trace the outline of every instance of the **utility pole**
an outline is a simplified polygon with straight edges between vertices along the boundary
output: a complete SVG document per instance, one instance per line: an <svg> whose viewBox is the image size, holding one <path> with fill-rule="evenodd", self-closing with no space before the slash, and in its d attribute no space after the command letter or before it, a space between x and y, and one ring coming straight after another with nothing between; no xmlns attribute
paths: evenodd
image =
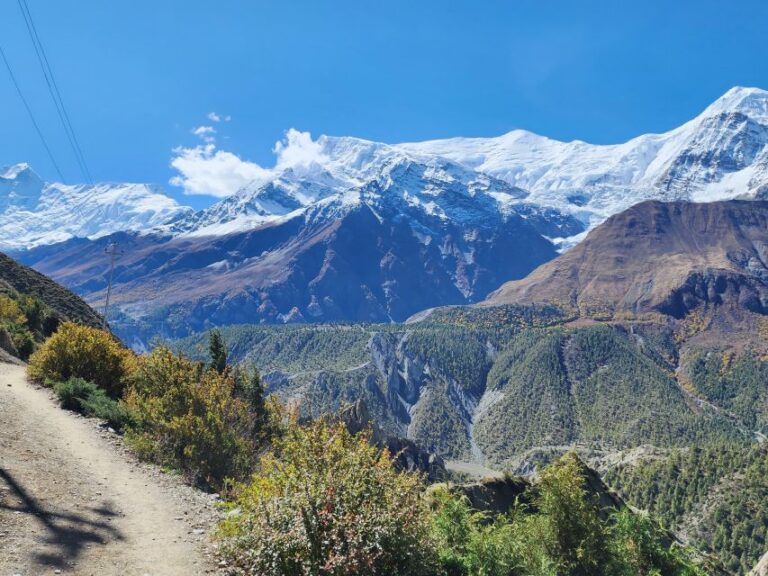
<svg viewBox="0 0 768 576"><path fill-rule="evenodd" d="M114 268L116 257L124 253L119 247L117 242L115 241L109 243L104 252L110 256L110 269L108 279L108 285L103 316L103 329L107 330L107 320L110 300Z"/></svg>

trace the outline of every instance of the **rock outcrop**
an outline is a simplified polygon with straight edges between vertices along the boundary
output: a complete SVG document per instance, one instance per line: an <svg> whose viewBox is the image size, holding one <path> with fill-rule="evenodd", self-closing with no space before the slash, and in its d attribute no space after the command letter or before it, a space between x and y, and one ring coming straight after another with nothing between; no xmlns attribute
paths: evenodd
<svg viewBox="0 0 768 576"><path fill-rule="evenodd" d="M371 430L371 442L377 446L387 449L394 459L396 466L401 470L421 472L426 474L428 480L432 482L444 479L447 474L443 458L423 450L412 441L404 438L385 434L373 421L364 401L359 400L354 403L343 408L337 416L346 426L350 432L357 433L367 430Z"/></svg>

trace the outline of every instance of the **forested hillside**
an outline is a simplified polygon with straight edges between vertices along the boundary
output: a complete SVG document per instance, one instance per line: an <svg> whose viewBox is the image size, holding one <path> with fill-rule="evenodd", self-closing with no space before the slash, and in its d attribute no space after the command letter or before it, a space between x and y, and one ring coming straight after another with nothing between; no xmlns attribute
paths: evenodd
<svg viewBox="0 0 768 576"><path fill-rule="evenodd" d="M221 330L236 360L261 367L269 391L300 406L303 413L316 416L363 397L376 421L386 430L402 435L449 459L527 474L554 460L571 447L596 466L630 503L659 516L665 525L699 548L721 556L733 572L746 573L765 551L766 454L760 446L766 432L768 360L753 338L719 339L718 347L709 336L711 328L704 313L678 320L656 315L612 314L597 321L554 306L461 307L434 311L415 322L400 325L266 326L232 326ZM175 344L194 355L205 352L203 335Z"/></svg>
<svg viewBox="0 0 768 576"><path fill-rule="evenodd" d="M711 444L700 447L692 447L622 465L608 471L605 479L634 505L648 510L659 518L669 527L682 533L699 548L718 554L728 568L738 573L745 573L753 567L765 552L768 533L768 450L763 446L742 447L731 444Z"/></svg>
<svg viewBox="0 0 768 576"><path fill-rule="evenodd" d="M600 323L573 320L567 313L551 308L535 309L512 306L488 308L459 308L436 312L423 321L402 325L359 325L267 327L233 326L222 331L236 359L259 367L273 393L299 401L305 413L316 415L337 409L342 403L364 398L376 420L389 431L406 436L448 458L479 462L498 468L520 468L530 450L577 445L601 454L644 444L668 447L715 441L753 442L766 409L765 392L759 385L766 365L757 352L694 351L686 347L688 325L629 318ZM204 336L183 340L178 346L193 354L202 351ZM727 371L703 371L701 364L728 357Z"/></svg>

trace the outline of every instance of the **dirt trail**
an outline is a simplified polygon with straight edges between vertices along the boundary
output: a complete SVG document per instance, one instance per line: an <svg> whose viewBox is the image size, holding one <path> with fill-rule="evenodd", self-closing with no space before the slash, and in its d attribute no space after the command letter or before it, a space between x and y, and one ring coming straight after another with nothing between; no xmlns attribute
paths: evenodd
<svg viewBox="0 0 768 576"><path fill-rule="evenodd" d="M215 520L214 498L182 485L180 479L138 462L125 450L120 439L110 432L101 429L96 421L83 418L59 408L48 390L36 387L26 381L23 367L0 363L0 576L63 574L114 576L192 576L213 571L207 534Z"/></svg>

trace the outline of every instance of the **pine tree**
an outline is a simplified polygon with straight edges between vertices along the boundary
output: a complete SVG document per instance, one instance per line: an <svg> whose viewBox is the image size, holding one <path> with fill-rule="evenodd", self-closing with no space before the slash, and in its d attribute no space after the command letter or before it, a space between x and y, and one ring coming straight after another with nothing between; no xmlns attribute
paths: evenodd
<svg viewBox="0 0 768 576"><path fill-rule="evenodd" d="M258 370L254 367L247 369L240 366L235 366L233 370L233 375L235 386L235 395L247 403L251 413L254 417L255 431L256 435L268 435L269 417L265 396L266 392Z"/></svg>
<svg viewBox="0 0 768 576"><path fill-rule="evenodd" d="M245 397L249 404L259 423L262 424L266 420L267 414L265 399L265 389L261 378L256 368L252 368L248 378L245 393Z"/></svg>
<svg viewBox="0 0 768 576"><path fill-rule="evenodd" d="M209 345L210 367L217 371L219 374L223 374L227 366L227 353L225 344L221 332L218 330L211 330L209 334Z"/></svg>

